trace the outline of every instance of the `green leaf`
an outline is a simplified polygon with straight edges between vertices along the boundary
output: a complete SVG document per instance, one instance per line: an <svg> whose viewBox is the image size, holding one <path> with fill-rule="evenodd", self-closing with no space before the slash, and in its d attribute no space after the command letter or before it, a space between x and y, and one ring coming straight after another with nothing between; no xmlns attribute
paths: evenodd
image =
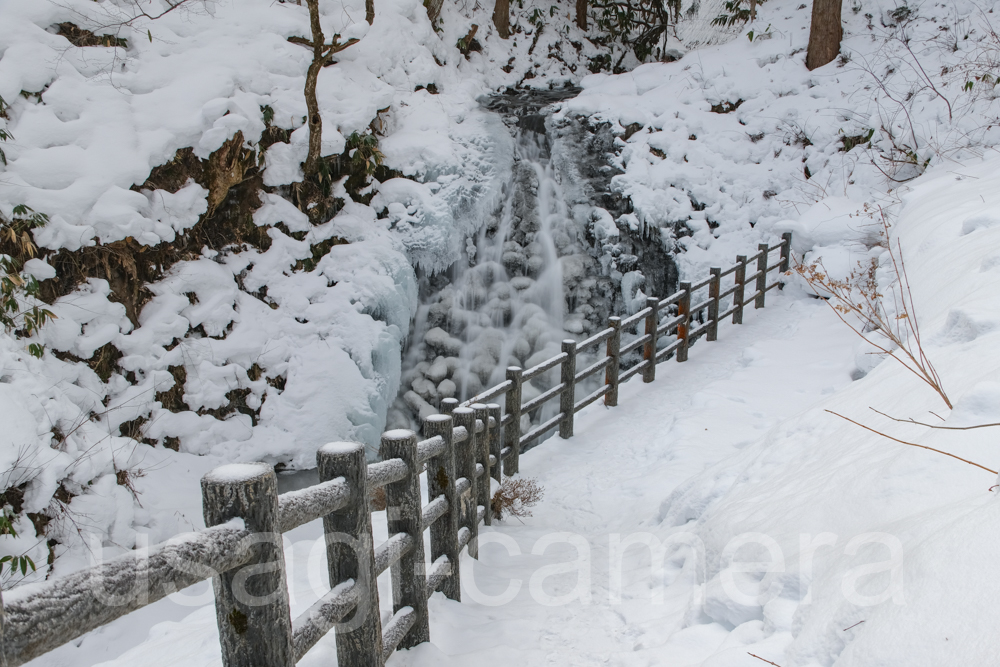
<svg viewBox="0 0 1000 667"><path fill-rule="evenodd" d="M150 30L147 30L147 35L150 43L152 43L153 39Z"/></svg>

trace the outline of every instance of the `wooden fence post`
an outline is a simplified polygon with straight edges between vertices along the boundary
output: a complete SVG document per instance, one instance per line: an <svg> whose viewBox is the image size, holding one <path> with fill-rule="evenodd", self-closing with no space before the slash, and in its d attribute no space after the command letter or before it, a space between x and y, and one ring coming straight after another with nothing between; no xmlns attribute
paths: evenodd
<svg viewBox="0 0 1000 667"><path fill-rule="evenodd" d="M502 463L501 459L502 439L501 418L502 418L500 405L496 403L491 403L487 405L490 417L494 420L494 428L490 431L489 448L489 453L494 457L495 462L490 470L490 477L500 483L501 479ZM492 512L488 514L491 516Z"/></svg>
<svg viewBox="0 0 1000 667"><path fill-rule="evenodd" d="M511 418L510 422L506 425L504 436L504 445L510 448L510 452L503 463L503 474L508 477L518 473L519 469L520 439L521 404L522 392L522 369L518 367L508 367L506 371L506 379L512 382L512 385L505 395L505 415Z"/></svg>
<svg viewBox="0 0 1000 667"><path fill-rule="evenodd" d="M473 409L466 407L456 407L452 414L455 427L465 427L469 437L463 442L456 442L455 447L456 475L457 479L466 478L470 485L469 490L459 496L458 501L460 521L459 528L466 528L472 533L468 543L468 552L471 557L478 558L478 546L477 542L478 528L478 523L476 515L476 499L475 456L477 436L475 430L476 415Z"/></svg>
<svg viewBox="0 0 1000 667"><path fill-rule="evenodd" d="M792 237L792 232L786 232L781 235L782 240L782 244L780 252L781 261L779 266L779 270L781 273L785 273L789 271L790 265L791 245Z"/></svg>
<svg viewBox="0 0 1000 667"><path fill-rule="evenodd" d="M455 492L455 457L453 439L453 420L450 415L440 414L425 418L423 435L427 438L441 436L446 445L443 453L427 462L427 474L428 496L429 502L443 495L449 504L447 513L431 525L430 531L431 543L431 562L435 561L442 556L447 556L449 563L449 572L440 588L441 592L450 599L460 601L461 595L458 539L457 535L460 522L460 505Z"/></svg>
<svg viewBox="0 0 1000 667"><path fill-rule="evenodd" d="M459 403L458 399L452 398L446 398L441 400L440 408L441 414L451 415L455 408L458 407Z"/></svg>
<svg viewBox="0 0 1000 667"><path fill-rule="evenodd" d="M645 306L651 309L645 320L645 334L651 338L645 344L643 350L643 358L648 362L642 373L644 383L649 383L654 381L655 377L657 334L657 328L659 324L659 299L655 297L647 297Z"/></svg>
<svg viewBox="0 0 1000 667"><path fill-rule="evenodd" d="M615 407L618 403L618 394L620 359L621 335L621 317L609 317L609 326L613 331L606 344L606 355L609 359L605 372L605 384L609 387L603 401L607 407Z"/></svg>
<svg viewBox="0 0 1000 667"><path fill-rule="evenodd" d="M212 577L223 667L256 667L263 665L278 667L292 667L295 663L292 635L292 627L278 512L278 500L276 476L272 467L266 463L226 464L206 474L201 481L205 525L211 527L239 517L252 535L254 556L246 565Z"/></svg>
<svg viewBox="0 0 1000 667"><path fill-rule="evenodd" d="M486 404L477 403L470 406L474 411L476 420L482 422L484 426L483 432L476 437L474 457L475 463L483 466L483 475L477 478L473 487L475 491L474 505L476 508L473 514L474 520L478 526L478 507L484 507L484 524L491 525L490 512L490 466L489 462L490 446L489 409Z"/></svg>
<svg viewBox="0 0 1000 667"><path fill-rule="evenodd" d="M567 355L566 359L562 362L560 372L560 382L564 385L559 401L562 417L559 427L559 436L565 439L573 436L574 426L575 388L576 362L577 346L575 340L567 339L562 341L562 352Z"/></svg>
<svg viewBox="0 0 1000 667"><path fill-rule="evenodd" d="M330 443L317 450L317 462L320 481L325 482L341 477L345 478L351 497L344 508L323 518L330 588L352 578L361 592L357 608L335 628L338 665L345 667L382 667L382 639L378 592L374 565L373 542L367 484L367 465L364 445L356 443Z"/></svg>
<svg viewBox="0 0 1000 667"><path fill-rule="evenodd" d="M388 533L390 537L398 533L404 533L412 537L413 547L391 567L394 613L405 607L412 607L417 619L397 645L397 648L409 648L429 640L429 622L427 604L426 579L420 483L420 467L417 450L417 438L414 432L406 429L386 431L381 438L380 456L384 460L399 458L406 464L409 473L405 479L385 485L386 494Z"/></svg>
<svg viewBox="0 0 1000 667"><path fill-rule="evenodd" d="M768 244L758 244L759 254L757 265L756 293L755 305L755 309L765 308L765 293L767 281L767 272L769 248Z"/></svg>
<svg viewBox="0 0 1000 667"><path fill-rule="evenodd" d="M721 268L713 267L710 270L711 277L709 284L709 297L711 300L708 306L708 315L709 323L706 335L706 340L710 342L717 341L719 319L721 283Z"/></svg>
<svg viewBox="0 0 1000 667"><path fill-rule="evenodd" d="M733 298L735 309L732 318L732 324L742 324L745 294L747 256L740 254L737 258L737 267L735 273L735 289Z"/></svg>
<svg viewBox="0 0 1000 667"><path fill-rule="evenodd" d="M677 335L680 342L677 349L676 356L678 362L684 362L688 360L688 355L689 339L691 315L690 311L691 305L691 282L680 282L680 289L683 293L678 303L678 315L681 319L677 326Z"/></svg>

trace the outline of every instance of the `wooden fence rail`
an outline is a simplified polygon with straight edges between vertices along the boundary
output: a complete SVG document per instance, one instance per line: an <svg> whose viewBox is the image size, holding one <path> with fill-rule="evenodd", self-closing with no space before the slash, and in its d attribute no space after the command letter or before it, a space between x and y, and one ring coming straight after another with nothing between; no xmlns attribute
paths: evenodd
<svg viewBox="0 0 1000 667"><path fill-rule="evenodd" d="M334 630L340 667L381 667L393 651L429 641L428 597L435 591L460 601L460 552L477 558L479 524L491 524L491 481L517 473L521 449L556 427L564 439L573 436L575 413L603 397L606 406L617 406L619 383L641 373L644 382L654 382L657 364L672 356L686 362L689 348L700 336L714 342L721 321L742 324L744 306L765 307L766 293L781 284L779 278L768 284L769 273L788 271L792 235L786 233L775 247L761 244L753 257L739 256L733 267L711 269L709 277L697 283L681 282L679 291L663 299L649 297L644 308L627 318L611 317L607 328L582 341L563 340L561 353L529 369L507 368L505 381L461 403L454 399L442 400L441 413L424 419L422 441L410 430L392 430L381 435L380 462L367 464L363 444L329 443L316 453L320 484L279 495L274 468L264 463L224 465L202 479L205 530L179 536L141 552L128 553L97 566L10 592L0 615L0 667L16 667L101 626L190 585L212 578L224 667L291 667L330 630ZM291 618L281 534L319 518L323 520L330 590L297 618ZM370 499L378 488L385 491L389 538L376 548L373 543ZM393 615L382 624L376 578L387 570L391 571ZM522 404L524 384L558 368L558 382ZM558 412L522 433L522 418L558 398ZM578 370L580 355L604 345L604 356ZM603 385L578 398L577 388L603 372ZM622 373L623 357L641 350L641 359ZM426 471L427 504L422 504L420 478ZM425 555L424 531L430 530L430 558ZM643 334L628 334L641 324ZM504 397L504 408L492 401Z"/></svg>

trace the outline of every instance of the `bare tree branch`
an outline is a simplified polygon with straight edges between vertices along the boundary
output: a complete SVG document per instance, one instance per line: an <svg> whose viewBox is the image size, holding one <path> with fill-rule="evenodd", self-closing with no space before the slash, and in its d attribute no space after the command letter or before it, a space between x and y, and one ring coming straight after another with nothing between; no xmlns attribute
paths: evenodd
<svg viewBox="0 0 1000 667"><path fill-rule="evenodd" d="M927 446L901 440L862 424L847 417L826 408L825 411L860 427L871 432L898 443L924 449L948 456L991 473L995 475L1000 474L996 471L953 454Z"/></svg>

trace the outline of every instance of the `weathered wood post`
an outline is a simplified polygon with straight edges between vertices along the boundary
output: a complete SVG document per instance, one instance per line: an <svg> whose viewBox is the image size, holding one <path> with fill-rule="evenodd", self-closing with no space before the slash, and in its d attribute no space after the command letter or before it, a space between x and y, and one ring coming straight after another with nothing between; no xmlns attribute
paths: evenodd
<svg viewBox="0 0 1000 667"><path fill-rule="evenodd" d="M459 404L458 399L452 398L446 398L441 400L440 408L441 414L450 415Z"/></svg>
<svg viewBox="0 0 1000 667"><path fill-rule="evenodd" d="M504 446L510 448L510 452L503 463L503 475L510 476L518 473L519 469L521 408L522 390L522 369L518 367L508 367L506 371L506 379L512 382L512 386L508 389L505 399L505 415L511 419L505 427L504 438Z"/></svg>
<svg viewBox="0 0 1000 667"><path fill-rule="evenodd" d="M559 436L565 439L573 436L574 426L575 384L577 345L573 339L562 340L562 352L567 355L561 364L560 371L560 381L563 386L559 403L562 416L559 427Z"/></svg>
<svg viewBox="0 0 1000 667"><path fill-rule="evenodd" d="M487 405L490 417L494 423L494 428L490 431L489 448L489 453L494 457L495 461L490 471L490 477L500 483L501 479L502 464L501 457L502 441L501 416L501 408L499 404L495 403L491 403Z"/></svg>
<svg viewBox="0 0 1000 667"><path fill-rule="evenodd" d="M679 286L683 293L678 303L678 316L681 318L677 326L677 335L680 342L677 349L676 356L678 362L684 362L688 360L689 335L690 331L691 286L691 282L681 282Z"/></svg>
<svg viewBox="0 0 1000 667"><path fill-rule="evenodd" d="M427 605L426 580L420 482L420 466L417 449L417 438L414 432L406 429L386 431L381 438L380 455L383 460L400 459L405 463L409 474L404 479L385 485L388 531L390 537L398 533L406 533L412 540L412 548L391 567L394 613L405 607L412 607L417 619L400 641L396 648L409 648L429 640L429 621Z"/></svg>
<svg viewBox="0 0 1000 667"><path fill-rule="evenodd" d="M747 256L740 254L737 258L737 267L735 273L735 289L733 297L735 309L733 313L732 320L732 324L742 324L745 295Z"/></svg>
<svg viewBox="0 0 1000 667"><path fill-rule="evenodd" d="M755 309L765 308L765 299L767 279L767 272L769 248L768 244L759 244L758 249L759 249L757 265L756 294L755 305Z"/></svg>
<svg viewBox="0 0 1000 667"><path fill-rule="evenodd" d="M477 542L478 528L478 522L476 518L476 497L475 460L476 442L475 421L476 417L473 409L466 407L456 407L452 415L456 427L465 427L468 434L465 442L455 442L456 475L458 480L464 479L468 480L468 490L460 494L458 500L460 521L458 529L467 528L471 534L468 544L468 552L471 557L478 558L478 546Z"/></svg>
<svg viewBox="0 0 1000 667"><path fill-rule="evenodd" d="M476 436L474 456L477 470L479 464L483 467L483 474L475 480L474 488L475 492L475 504L477 508L474 514L474 521L478 524L478 507L484 507L484 524L491 525L490 508L490 466L489 462L490 446L489 409L486 404L477 403L470 406L474 411L476 419L484 424L483 432Z"/></svg>
<svg viewBox="0 0 1000 667"><path fill-rule="evenodd" d="M650 308L650 312L645 319L645 334L649 336L649 340L645 344L643 350L643 357L647 362L642 374L644 383L649 383L655 380L656 355L657 337L657 330L659 323L659 299L655 297L647 297L646 302L646 307Z"/></svg>
<svg viewBox="0 0 1000 667"><path fill-rule="evenodd" d="M441 436L445 443L445 448L441 455L428 460L427 467L428 498L429 502L443 495L449 504L447 513L431 525L430 529L432 562L445 555L449 562L449 572L439 590L449 599L460 601L461 597L458 538L457 534L460 523L460 505L456 496L455 481L455 457L453 439L453 421L450 415L438 414L425 418L423 435L427 438Z"/></svg>
<svg viewBox="0 0 1000 667"><path fill-rule="evenodd" d="M345 478L350 494L346 507L323 518L330 588L352 578L361 592L356 609L335 627L338 665L354 667L382 667L382 635L377 584L374 566L373 541L367 483L367 465L364 445L356 443L328 443L317 451L317 462L320 481L325 482L341 477Z"/></svg>
<svg viewBox="0 0 1000 667"><path fill-rule="evenodd" d="M278 497L275 471L267 463L226 464L206 474L201 481L205 526L214 526L239 517L252 534L254 556L246 565L212 577L223 667L257 667L264 665L279 667L292 667L295 663L292 635L292 626L281 535L278 520Z"/></svg>
<svg viewBox="0 0 1000 667"><path fill-rule="evenodd" d="M792 233L790 232L786 232L781 235L782 243L780 251L780 260L779 271L783 274L789 271L790 265Z"/></svg>
<svg viewBox="0 0 1000 667"><path fill-rule="evenodd" d="M715 267L710 268L709 297L711 300L708 306L708 315L709 323L706 335L706 340L710 342L717 341L720 305L721 279L721 268Z"/></svg>
<svg viewBox="0 0 1000 667"><path fill-rule="evenodd" d="M609 317L609 327L613 330L606 344L606 355L609 359L605 372L605 383L608 387L604 400L605 406L614 407L618 405L618 394L621 339L621 317Z"/></svg>

